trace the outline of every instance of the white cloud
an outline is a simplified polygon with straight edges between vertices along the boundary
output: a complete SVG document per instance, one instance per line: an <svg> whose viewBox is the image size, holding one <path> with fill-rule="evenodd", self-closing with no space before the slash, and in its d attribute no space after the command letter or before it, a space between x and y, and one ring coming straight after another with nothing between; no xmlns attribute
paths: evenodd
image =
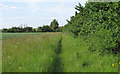
<svg viewBox="0 0 120 74"><path fill-rule="evenodd" d="M0 4L0 8L8 8L8 6L3 4Z"/></svg>
<svg viewBox="0 0 120 74"><path fill-rule="evenodd" d="M10 8L14 8L13 9L18 7L14 6L11 6Z"/></svg>
<svg viewBox="0 0 120 74"><path fill-rule="evenodd" d="M4 4L0 4L0 8L10 8L8 9L13 8L18 8L15 6L8 6Z"/></svg>

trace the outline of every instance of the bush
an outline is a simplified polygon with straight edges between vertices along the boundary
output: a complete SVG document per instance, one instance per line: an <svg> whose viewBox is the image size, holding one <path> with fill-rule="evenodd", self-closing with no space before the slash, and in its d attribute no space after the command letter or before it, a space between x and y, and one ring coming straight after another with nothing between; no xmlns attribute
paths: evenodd
<svg viewBox="0 0 120 74"><path fill-rule="evenodd" d="M66 30L70 32L75 36L73 37L79 37L83 36L86 40L89 36L90 38L92 35L97 36L100 38L105 38L103 39L104 41L102 42L106 43L104 47L105 49L109 50L114 51L114 50L118 52L119 51L118 47L119 47L120 40L117 39L119 39L120 31L120 20L119 22L120 18L120 2L87 2L84 8L79 2L79 5L75 7L79 12L78 14L76 11L75 16L72 16L69 22L67 19L68 23L65 27Z"/></svg>

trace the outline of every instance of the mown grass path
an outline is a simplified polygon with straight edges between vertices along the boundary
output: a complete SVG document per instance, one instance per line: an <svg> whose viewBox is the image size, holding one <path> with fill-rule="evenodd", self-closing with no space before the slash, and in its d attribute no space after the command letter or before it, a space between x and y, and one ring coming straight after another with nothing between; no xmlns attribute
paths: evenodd
<svg viewBox="0 0 120 74"><path fill-rule="evenodd" d="M53 72L62 72L61 64L62 65L61 59L59 55L61 54L61 49L62 45L61 41L62 43L62 36L59 42L58 49L56 51L57 57L56 55L55 63L53 68Z"/></svg>
<svg viewBox="0 0 120 74"><path fill-rule="evenodd" d="M61 53L62 48L61 50L62 45L61 41L62 43L62 35L61 38L58 44L58 47L55 51L56 55L51 67L49 69L48 67L48 72L50 69L50 72L62 72L62 67L61 66L62 64L60 55Z"/></svg>

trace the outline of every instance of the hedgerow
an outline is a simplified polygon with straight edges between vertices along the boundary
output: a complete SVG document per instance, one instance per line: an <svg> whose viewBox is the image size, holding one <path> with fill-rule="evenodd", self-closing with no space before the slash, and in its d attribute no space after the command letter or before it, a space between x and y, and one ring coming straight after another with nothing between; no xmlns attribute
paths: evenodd
<svg viewBox="0 0 120 74"><path fill-rule="evenodd" d="M66 26L65 25L65 30L70 32L72 33L74 37L84 37L85 39L86 40L91 37L93 37L93 35L97 38L99 39L104 38L101 40L103 40L102 42L106 44L102 45L104 50L108 50L113 52L118 53L120 45L119 42L120 44L120 38L119 40L120 32L120 2L86 2L85 7L83 7L79 2L79 5L76 5L75 9L79 11L77 12L76 10L75 15L76 16L72 16L69 22L67 19L68 22ZM90 39L89 43L93 42Z"/></svg>

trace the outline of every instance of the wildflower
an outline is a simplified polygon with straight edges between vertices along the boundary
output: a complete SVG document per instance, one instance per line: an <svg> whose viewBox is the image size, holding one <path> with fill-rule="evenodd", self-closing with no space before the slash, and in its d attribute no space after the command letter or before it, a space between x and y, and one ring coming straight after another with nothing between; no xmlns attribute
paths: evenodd
<svg viewBox="0 0 120 74"><path fill-rule="evenodd" d="M119 63L120 65L120 62Z"/></svg>
<svg viewBox="0 0 120 74"><path fill-rule="evenodd" d="M117 63L116 64L117 66Z"/></svg>
<svg viewBox="0 0 120 74"><path fill-rule="evenodd" d="M111 65L114 67L114 64Z"/></svg>

